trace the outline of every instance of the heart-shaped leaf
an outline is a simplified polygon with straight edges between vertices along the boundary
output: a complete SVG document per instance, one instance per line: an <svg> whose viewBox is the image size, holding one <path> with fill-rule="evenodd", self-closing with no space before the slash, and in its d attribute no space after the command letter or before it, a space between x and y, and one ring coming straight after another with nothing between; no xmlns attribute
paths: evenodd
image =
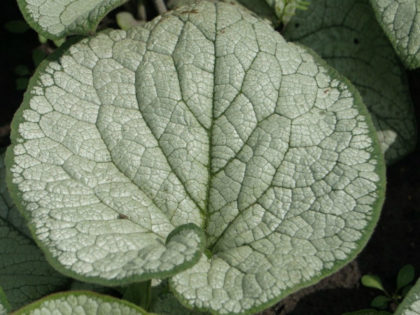
<svg viewBox="0 0 420 315"><path fill-rule="evenodd" d="M68 291L70 292L65 292L53 294L24 307L13 314L18 315L43 314L56 314L65 315L82 314L86 315L111 314L138 315L145 315L149 314L144 310L132 303L109 296L87 291Z"/></svg>
<svg viewBox="0 0 420 315"><path fill-rule="evenodd" d="M420 0L369 0L376 14L378 21L389 38L395 50L405 65L409 69L414 69L420 67Z"/></svg>
<svg viewBox="0 0 420 315"><path fill-rule="evenodd" d="M17 0L20 9L25 19L32 28L45 37L51 39L57 39L62 38L68 35L76 34L80 34L84 35L91 34L96 30L98 24L107 13L126 2L128 0L63 0L57 1L45 0Z"/></svg>
<svg viewBox="0 0 420 315"><path fill-rule="evenodd" d="M65 273L91 281L112 284L126 283L148 278L175 275L170 282L179 300L192 307L217 313L245 313L256 312L299 288L313 283L338 269L355 257L367 241L378 218L383 199L384 179L383 159L370 118L356 90L343 78L318 57L301 47L288 43L265 22L238 5L202 1L190 7L183 7L140 27L103 33L75 44L59 58L42 64L32 80L23 104L12 124L12 145L8 151L9 183L20 209L28 216L31 229L54 265ZM207 248L196 265L205 244ZM204 237L197 226L205 231Z"/></svg>
<svg viewBox="0 0 420 315"><path fill-rule="evenodd" d="M400 304L394 314L395 315L420 315L420 278L415 285L413 287L407 294L403 301Z"/></svg>
<svg viewBox="0 0 420 315"><path fill-rule="evenodd" d="M304 44L313 49L332 66L352 81L362 95L363 99L371 114L382 148L388 163L394 162L413 150L416 143L416 128L415 117L405 72L387 39L377 22L369 5L366 0L312 0L310 8L306 11L299 11L285 29L285 35L286 39Z"/></svg>

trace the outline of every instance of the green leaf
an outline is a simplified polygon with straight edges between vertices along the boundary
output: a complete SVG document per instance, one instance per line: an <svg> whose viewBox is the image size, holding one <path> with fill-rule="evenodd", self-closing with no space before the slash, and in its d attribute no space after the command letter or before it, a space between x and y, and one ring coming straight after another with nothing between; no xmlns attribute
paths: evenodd
<svg viewBox="0 0 420 315"><path fill-rule="evenodd" d="M4 26L6 30L12 33L19 34L26 32L29 28L28 24L23 20L13 20L5 23Z"/></svg>
<svg viewBox="0 0 420 315"><path fill-rule="evenodd" d="M414 267L410 264L407 264L401 268L398 274L396 283L397 287L397 291L401 289L407 285L414 280L415 276L415 271Z"/></svg>
<svg viewBox="0 0 420 315"><path fill-rule="evenodd" d="M409 69L415 69L420 67L420 0L369 0L374 10L379 23L390 40L395 50L404 64Z"/></svg>
<svg viewBox="0 0 420 315"><path fill-rule="evenodd" d="M413 287L408 293L395 312L394 315L420 315L420 278Z"/></svg>
<svg viewBox="0 0 420 315"><path fill-rule="evenodd" d="M86 35L94 33L99 23L110 11L126 2L128 0L63 0L61 1L17 0L20 9L27 23L39 33L43 36L49 39L59 39L66 36L75 34Z"/></svg>
<svg viewBox="0 0 420 315"><path fill-rule="evenodd" d="M388 297L383 295L378 295L380 296L376 296L371 302L370 306L375 308L382 309L386 309L388 305L388 303L392 300Z"/></svg>
<svg viewBox="0 0 420 315"><path fill-rule="evenodd" d="M10 310L10 305L4 292L1 286L0 289L0 315L7 315L7 314Z"/></svg>
<svg viewBox="0 0 420 315"><path fill-rule="evenodd" d="M382 291L385 292L385 290L382 284L382 282L380 278L376 275L365 275L361 277L361 282L364 286L377 289Z"/></svg>
<svg viewBox="0 0 420 315"><path fill-rule="evenodd" d="M53 265L66 274L97 283L119 284L175 275L171 280L172 291L189 307L217 313L253 313L274 303L292 292L316 282L340 268L354 258L367 242L377 221L383 200L384 163L369 116L355 88L318 57L302 47L287 43L269 24L237 5L203 2L173 11L140 27L103 33L84 39L65 52L42 64L32 79L24 101L12 124L12 143L7 156L9 182L14 198L28 218L31 229ZM210 257L201 255L205 243Z"/></svg>
<svg viewBox="0 0 420 315"><path fill-rule="evenodd" d="M68 291L70 292L65 292L53 294L24 307L13 314L18 315L41 314L58 314L62 315L83 314L87 315L108 314L119 314L130 315L149 314L144 310L132 303L109 296L87 291Z"/></svg>
<svg viewBox="0 0 420 315"><path fill-rule="evenodd" d="M299 11L289 24L285 30L285 38L306 45L313 49L332 66L352 81L361 94L364 102L370 111L387 163L390 164L410 153L415 148L416 140L416 125L412 102L405 72L387 39L380 28L368 3L364 0L312 0L310 9L306 11Z"/></svg>

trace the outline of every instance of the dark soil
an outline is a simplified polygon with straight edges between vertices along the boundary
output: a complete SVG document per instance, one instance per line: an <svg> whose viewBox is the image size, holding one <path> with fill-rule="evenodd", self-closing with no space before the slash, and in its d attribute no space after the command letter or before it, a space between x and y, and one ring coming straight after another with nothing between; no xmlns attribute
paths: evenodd
<svg viewBox="0 0 420 315"><path fill-rule="evenodd" d="M418 144L416 151L387 169L387 189L386 200L379 223L369 243L356 260L349 264L338 272L315 285L302 290L288 297L273 307L260 314L297 315L339 315L346 312L368 308L371 300L380 292L360 286L360 279L363 274L373 273L379 275L383 281L386 288L390 291L394 290L396 275L402 266L409 263L415 266L417 278L420 275L420 147ZM6 147L9 143L9 124L14 113L22 101L23 93L16 90L15 85L16 74L14 72L15 67L20 64L26 65L31 71L35 68L32 61L32 50L40 45L36 33L30 30L22 34L13 34L5 30L4 26L5 22L21 18L15 1L1 1L0 14L0 37L1 41L0 58L0 89L1 93L0 116L0 147ZM420 71L409 72L410 85L416 109L417 121L420 122Z"/></svg>

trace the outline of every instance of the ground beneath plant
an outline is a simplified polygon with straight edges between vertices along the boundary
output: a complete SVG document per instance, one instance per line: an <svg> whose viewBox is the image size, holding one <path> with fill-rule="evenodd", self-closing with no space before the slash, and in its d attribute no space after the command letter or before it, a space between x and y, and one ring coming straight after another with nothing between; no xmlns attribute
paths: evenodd
<svg viewBox="0 0 420 315"><path fill-rule="evenodd" d="M416 276L420 276L420 148L417 144L417 150L401 161L388 168L387 175L387 191L385 203L381 217L373 236L366 247L356 259L338 272L315 285L302 290L288 297L276 305L260 314L269 315L340 315L345 312L353 311L369 307L369 303L378 292L372 289L363 288L360 284L360 279L363 274L372 273L378 274L384 282L385 287L391 291L394 287L396 275L402 266L409 263L415 266ZM23 64L33 71L32 50L40 44L33 30L20 34L13 34L5 30L4 25L6 21L22 18L14 1L1 1L0 8L0 37L1 41L0 60L0 89L1 93L0 116L0 148L8 146L9 125L14 113L22 101L23 93L16 90L15 83L16 75L13 71L17 65ZM416 109L417 121L420 122L420 70L409 73L410 86Z"/></svg>

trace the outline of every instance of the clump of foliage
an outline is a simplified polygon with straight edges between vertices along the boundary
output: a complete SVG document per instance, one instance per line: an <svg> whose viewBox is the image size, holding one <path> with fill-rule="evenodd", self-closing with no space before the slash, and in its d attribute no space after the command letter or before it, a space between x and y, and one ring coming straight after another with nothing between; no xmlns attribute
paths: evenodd
<svg viewBox="0 0 420 315"><path fill-rule="evenodd" d="M412 151L415 141L415 122L403 67L366 1L314 0L310 2L296 1L172 1L173 10L167 11L164 1L154 1L158 16L146 23L148 2L138 1L135 11L118 12L117 23L121 29L108 29L95 33L99 23L111 10L127 2L119 0L76 0L36 2L17 0L27 23L40 33L40 41L54 40L59 48L38 66L28 85L23 102L12 122L11 145L1 166L0 259L0 312L21 308L17 314L62 309L99 313L148 314L195 314L207 312L218 314L252 314L272 305L289 294L328 276L356 257L368 241L377 222L385 194L385 161L390 164ZM83 289L44 296L67 288ZM417 29L412 30L410 42L417 40ZM281 24L283 36L273 28Z"/></svg>

